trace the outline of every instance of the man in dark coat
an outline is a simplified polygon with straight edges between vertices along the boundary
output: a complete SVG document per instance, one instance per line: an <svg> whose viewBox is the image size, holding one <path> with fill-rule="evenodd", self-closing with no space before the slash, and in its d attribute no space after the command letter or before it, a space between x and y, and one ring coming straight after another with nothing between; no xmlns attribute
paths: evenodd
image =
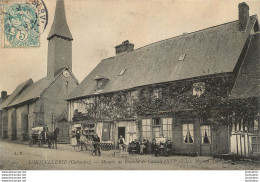
<svg viewBox="0 0 260 182"><path fill-rule="evenodd" d="M157 144L156 145L156 141L154 138L151 145L151 151L156 157L159 156L159 148Z"/></svg>
<svg viewBox="0 0 260 182"><path fill-rule="evenodd" d="M97 134L96 132L93 138L93 142L94 152L96 156L97 154L97 152L99 156L101 156L100 145L100 139Z"/></svg>
<svg viewBox="0 0 260 182"><path fill-rule="evenodd" d="M77 144L80 144L80 131L78 129L76 132L76 136Z"/></svg>

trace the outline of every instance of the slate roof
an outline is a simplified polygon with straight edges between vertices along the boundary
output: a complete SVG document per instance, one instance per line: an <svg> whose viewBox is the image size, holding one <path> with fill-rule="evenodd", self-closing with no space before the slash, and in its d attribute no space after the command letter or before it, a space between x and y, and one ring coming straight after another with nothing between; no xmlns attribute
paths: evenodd
<svg viewBox="0 0 260 182"><path fill-rule="evenodd" d="M70 31L67 23L65 11L64 0L57 0L55 14L53 23L49 34L47 39L49 40L50 39L55 35L56 35L68 38L71 40L73 40L73 38Z"/></svg>
<svg viewBox="0 0 260 182"><path fill-rule="evenodd" d="M102 60L96 67L81 83L70 95L68 99L73 99L96 94L96 82L95 77L100 76L109 78L109 81L100 93L106 93L129 89L141 86L165 82L174 81L215 74L233 72L235 66L239 58L243 48L253 26L257 19L256 15L251 16L246 30L242 32L238 29L239 20L234 21L191 33L164 40L145 46L130 52L120 54L110 58ZM119 76L119 74L124 68L125 70L123 75ZM183 61L178 60L184 57Z"/></svg>
<svg viewBox="0 0 260 182"><path fill-rule="evenodd" d="M44 90L51 84L54 78L52 77L45 77L31 84L30 85L26 90L19 95L19 97L12 102L9 106L13 106L18 104L21 103L22 103L31 99L39 97Z"/></svg>
<svg viewBox="0 0 260 182"><path fill-rule="evenodd" d="M16 105L23 103L41 96L44 91L49 88L49 87L62 73L65 69L69 70L71 74L71 75L75 80L78 84L78 81L74 75L69 68L64 68L54 77L45 77L35 82L32 81L32 79L30 79L27 81L19 85L11 95L5 101L2 106L2 108L15 106ZM26 83L26 87L24 86Z"/></svg>
<svg viewBox="0 0 260 182"><path fill-rule="evenodd" d="M5 108L6 107L15 99L16 99L19 94L26 88L31 84L33 83L32 79L28 79L28 80L22 83L16 87L16 88L10 96L1 104L1 108Z"/></svg>
<svg viewBox="0 0 260 182"><path fill-rule="evenodd" d="M248 51L240 69L233 88L229 97L229 99L244 99L248 98L259 97L260 95L260 33L256 33L258 34L254 34L249 47Z"/></svg>

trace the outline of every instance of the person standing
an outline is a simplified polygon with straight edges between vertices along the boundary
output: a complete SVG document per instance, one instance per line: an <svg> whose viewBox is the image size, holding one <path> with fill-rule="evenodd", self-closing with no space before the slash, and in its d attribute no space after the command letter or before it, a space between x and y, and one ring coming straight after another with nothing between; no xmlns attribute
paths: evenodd
<svg viewBox="0 0 260 182"><path fill-rule="evenodd" d="M100 155L101 157L100 144L100 138L99 138L97 133L96 132L93 138L93 142L94 152L97 157L97 152L99 157Z"/></svg>
<svg viewBox="0 0 260 182"><path fill-rule="evenodd" d="M84 131L80 137L81 151L83 151L83 145L87 151L86 139L86 135L85 137Z"/></svg>
<svg viewBox="0 0 260 182"><path fill-rule="evenodd" d="M123 137L122 136L121 134L119 139L118 140L119 146L119 150L121 153L124 149L124 146L125 142Z"/></svg>
<svg viewBox="0 0 260 182"><path fill-rule="evenodd" d="M166 142L166 140L163 135L164 134L161 134L159 140L159 142L160 146L164 146Z"/></svg>
<svg viewBox="0 0 260 182"><path fill-rule="evenodd" d="M76 137L77 143L79 146L80 142L80 131L78 129L76 132Z"/></svg>
<svg viewBox="0 0 260 182"><path fill-rule="evenodd" d="M156 141L154 138L151 145L151 151L153 155L154 153L155 157L159 156L159 148L156 143Z"/></svg>
<svg viewBox="0 0 260 182"><path fill-rule="evenodd" d="M142 155L147 153L145 153L146 149L146 141L144 138L140 145L140 154Z"/></svg>
<svg viewBox="0 0 260 182"><path fill-rule="evenodd" d="M161 134L159 140L159 145L160 155L163 156L165 155L165 150L166 140L163 135L164 134Z"/></svg>

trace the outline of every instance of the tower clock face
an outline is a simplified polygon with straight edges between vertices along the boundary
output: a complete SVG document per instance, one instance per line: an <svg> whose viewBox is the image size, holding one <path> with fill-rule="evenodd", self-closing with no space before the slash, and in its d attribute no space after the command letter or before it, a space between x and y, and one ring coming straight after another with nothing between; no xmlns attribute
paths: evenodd
<svg viewBox="0 0 260 182"><path fill-rule="evenodd" d="M65 77L69 77L69 71L67 70L66 69L63 73L64 78Z"/></svg>

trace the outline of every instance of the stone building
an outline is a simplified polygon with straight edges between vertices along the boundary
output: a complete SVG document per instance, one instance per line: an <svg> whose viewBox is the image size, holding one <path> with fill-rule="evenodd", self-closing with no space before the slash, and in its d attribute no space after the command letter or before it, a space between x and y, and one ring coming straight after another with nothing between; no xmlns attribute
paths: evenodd
<svg viewBox="0 0 260 182"><path fill-rule="evenodd" d="M119 135L123 135L127 144L135 139L139 140L146 139L150 140L158 138L160 134L174 143L176 153L181 153L203 155L217 155L233 153L245 156L250 156L259 153L259 94L259 61L260 35L257 15L249 16L249 6L243 2L239 6L239 19L234 21L160 41L134 50L134 44L126 41L116 47L116 55L101 61L95 68L68 97L69 109L69 118L72 133L78 130L84 130L90 137L96 131L104 143L116 146ZM243 120L240 113L241 110L247 113L247 118Z"/></svg>
<svg viewBox="0 0 260 182"><path fill-rule="evenodd" d="M1 118L2 112L2 107L1 106L3 102L7 99L9 95L8 96L6 91L2 91L1 93L0 102L0 139L2 136L2 128L1 130L2 126L2 116Z"/></svg>
<svg viewBox="0 0 260 182"><path fill-rule="evenodd" d="M69 93L79 84L72 72L72 41L73 39L66 21L65 9L63 0L57 0L55 15L51 30L48 36L48 51L47 76L35 82L31 78L17 86L11 95L1 104L2 114L2 138L12 140L27 140L31 132L31 127L43 126L47 126L51 132L55 127L59 127L60 130L59 141L69 141L69 125L67 119L67 103L65 99L67 98Z"/></svg>

